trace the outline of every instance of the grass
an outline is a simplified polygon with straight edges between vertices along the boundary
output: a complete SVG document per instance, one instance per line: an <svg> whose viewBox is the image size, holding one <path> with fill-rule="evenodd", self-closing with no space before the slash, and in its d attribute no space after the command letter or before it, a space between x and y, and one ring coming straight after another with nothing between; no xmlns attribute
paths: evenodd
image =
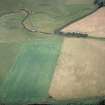
<svg viewBox="0 0 105 105"><path fill-rule="evenodd" d="M16 58L16 56L19 50L19 46L17 44L9 43L10 44L4 43L0 43L0 86L1 84L1 83L8 73L10 69Z"/></svg>
<svg viewBox="0 0 105 105"><path fill-rule="evenodd" d="M9 71L7 76L3 82L0 87L0 102L5 103L32 103L45 100L48 98L48 92L50 84L51 79L53 74L57 59L57 58L59 54L61 44L61 40L52 38L51 40L46 40L39 39L41 40L36 40L26 43L22 43L20 50L14 63ZM49 52L50 49L50 54Z"/></svg>
<svg viewBox="0 0 105 105"><path fill-rule="evenodd" d="M63 41L63 38L59 36L56 36L53 34L48 35L43 33L42 34L37 32L30 32L24 28L22 24L21 23L24 18L25 18L25 13L22 11L18 11L21 9L27 9L28 11L32 11L32 14L26 19L24 24L25 24L29 27L33 26L39 31L54 33L55 30L68 23L69 22L79 18L87 14L92 11L96 8L89 0L87 0L87 2L83 4L82 2L78 0L79 3L75 3L78 1L73 0L68 3L67 2L69 1L61 0L0 0L0 54L0 102L5 103L9 103L15 105L15 103L32 103L45 100L48 98L48 92L53 73L56 66L57 60L60 53L61 46Z"/></svg>

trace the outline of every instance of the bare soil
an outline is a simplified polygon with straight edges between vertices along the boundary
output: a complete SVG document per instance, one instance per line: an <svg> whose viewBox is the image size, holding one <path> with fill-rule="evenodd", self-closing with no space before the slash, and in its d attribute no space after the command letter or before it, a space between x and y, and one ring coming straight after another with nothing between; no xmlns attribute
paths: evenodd
<svg viewBox="0 0 105 105"><path fill-rule="evenodd" d="M61 54L59 58L55 73L52 81L49 93L52 97L58 100L62 100L76 98L82 98L98 96L104 96L105 94L105 41L95 40L91 39L65 38L64 41L62 48Z"/></svg>
<svg viewBox="0 0 105 105"><path fill-rule="evenodd" d="M85 18L78 21L74 23L69 25L60 31L67 32L76 32L87 33L91 36L100 37L105 37L105 7L104 7L102 8L101 8L94 13L86 17Z"/></svg>

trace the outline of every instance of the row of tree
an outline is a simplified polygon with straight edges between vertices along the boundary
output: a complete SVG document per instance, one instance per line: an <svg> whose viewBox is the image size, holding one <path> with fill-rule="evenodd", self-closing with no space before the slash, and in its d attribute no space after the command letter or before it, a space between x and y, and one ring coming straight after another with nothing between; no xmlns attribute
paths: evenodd
<svg viewBox="0 0 105 105"><path fill-rule="evenodd" d="M95 0L95 2L94 3L98 5L100 7L105 6L105 0Z"/></svg>

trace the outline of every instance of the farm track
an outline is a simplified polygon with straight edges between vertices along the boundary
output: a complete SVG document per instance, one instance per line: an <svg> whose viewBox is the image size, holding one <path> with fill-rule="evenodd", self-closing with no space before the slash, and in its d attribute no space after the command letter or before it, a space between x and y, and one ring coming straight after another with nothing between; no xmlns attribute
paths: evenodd
<svg viewBox="0 0 105 105"><path fill-rule="evenodd" d="M82 18L84 18L94 13L94 12L96 12L99 8L98 7L87 15L86 15L76 20L72 21L72 22L68 23L67 24L61 27L62 27L54 31L54 33L42 32L42 31L37 31L37 30L34 31L26 27L26 25L24 23L26 20L31 15L32 11L30 11L25 9L20 9L23 10L26 13L26 15L22 21L21 24L24 26L25 29L31 32L38 32L38 33L42 33L42 34L48 34L48 35L55 34L55 35L62 35L60 34L61 29L62 29L67 26L68 24L72 24L74 21L78 21L81 20ZM102 37L96 37L94 36L92 37L92 36L87 36L87 37L85 37L86 39L96 39L96 40L101 40L104 41L105 40L105 38ZM82 38L82 36L79 37L78 36L72 36L70 35L70 37L72 37L73 38L74 37L75 38L76 37L76 38ZM63 36L66 37L66 35ZM68 37L68 36L67 36ZM84 37L83 38L84 38Z"/></svg>
<svg viewBox="0 0 105 105"><path fill-rule="evenodd" d="M32 13L32 11L24 9L20 9L16 11L12 11L4 14L0 16L1 17L5 15L8 15L17 13L22 11L26 14L24 18L22 19L21 23L24 28L25 29L30 32L36 32L44 34L48 34L49 35L54 33L43 32L43 31L32 30L26 27L26 25L24 23Z"/></svg>
<svg viewBox="0 0 105 105"><path fill-rule="evenodd" d="M74 21L78 21L85 17L88 17L86 16L90 15L98 10L98 8L97 8L91 12L87 15L84 16L80 18L68 23L60 28L54 31L54 33L44 32L45 31L32 30L26 27L25 21L27 20L32 13L33 12L27 9L23 9L25 8L21 9L20 9L16 11L12 11L4 14L0 16L1 17L5 15L13 14L23 11L25 13L25 17L22 19L21 23L24 28L25 29L30 32L34 33L35 32L43 34L48 34L46 35L51 36L51 34L60 35L62 36L60 33L60 31L65 27L69 25L67 24L71 24L75 22ZM105 39L105 38L99 37L92 36L94 37L90 36L86 36L88 37L85 37L85 39L91 39L100 40L104 41ZM76 38L74 37L78 38L82 38L82 36L78 37L79 36L75 36L69 35L70 36L62 35L64 36L62 37L67 37L74 38L72 37ZM83 36L83 38L84 38L84 37Z"/></svg>
<svg viewBox="0 0 105 105"><path fill-rule="evenodd" d="M62 30L69 25L82 19L92 14L98 10L99 8L98 7L96 8L91 12L90 13L83 16L79 18L69 22L66 24L55 30L56 31L54 32L59 34L61 31Z"/></svg>

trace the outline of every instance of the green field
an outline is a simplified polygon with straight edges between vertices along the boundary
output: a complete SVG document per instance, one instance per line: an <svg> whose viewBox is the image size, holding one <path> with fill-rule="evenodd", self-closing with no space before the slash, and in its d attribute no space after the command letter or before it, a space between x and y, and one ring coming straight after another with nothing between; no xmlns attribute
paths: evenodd
<svg viewBox="0 0 105 105"><path fill-rule="evenodd" d="M22 43L18 49L19 50L17 56L14 58L16 59L12 65L9 69L7 77L5 78L4 79L0 86L0 102L5 103L30 103L28 102L32 103L40 101L45 101L48 97L48 91L50 84L50 83L54 70L59 53L61 45L61 40L60 40L57 38L51 38L50 40L46 39L41 40L43 39L35 40L30 42ZM8 57L9 62L12 62L12 58L9 59ZM49 54L49 50L50 48L50 52ZM6 63L8 63L9 64L7 60ZM13 51L12 54L13 56ZM10 65L5 65L8 66ZM9 56L11 57L11 55Z"/></svg>
<svg viewBox="0 0 105 105"><path fill-rule="evenodd" d="M57 36L54 33L55 30L58 29L69 22L74 21L72 20L78 19L85 15L86 15L96 9L96 7L91 3L94 3L88 0L86 0L88 1L83 3L83 0L73 0L38 0L0 0L1 1L0 6L0 102L3 103L9 103L15 105L15 104L26 103L33 103L42 101L46 101L48 97L48 92L51 80L57 63L57 60L60 54L60 51L63 40L63 37ZM26 17L26 13L24 9L31 13ZM28 30L33 29L37 30L37 32L32 32ZM23 24L22 24L24 21L24 25L28 27L29 29L24 28Z"/></svg>

